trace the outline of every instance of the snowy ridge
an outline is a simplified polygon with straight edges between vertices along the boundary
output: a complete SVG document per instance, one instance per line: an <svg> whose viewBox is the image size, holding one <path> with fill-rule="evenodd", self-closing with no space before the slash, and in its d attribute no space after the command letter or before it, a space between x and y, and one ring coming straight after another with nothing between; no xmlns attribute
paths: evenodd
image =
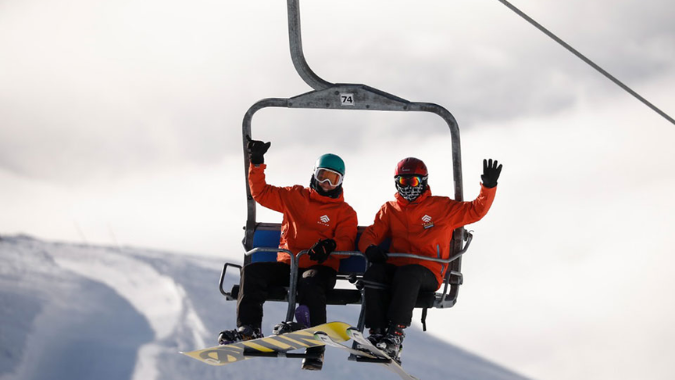
<svg viewBox="0 0 675 380"><path fill-rule="evenodd" d="M235 326L234 303L225 301L216 288L222 262L211 259L180 256L162 252L46 242L23 236L2 236L0 240L0 310L1 331L0 380L61 379L131 379L135 380L251 378L266 379L334 379L376 377L384 379L395 377L379 366L347 361L342 351L328 349L324 370L319 373L300 371L298 360L258 358L226 367L210 367L177 353L214 345L218 331ZM521 376L455 347L435 339L432 334L411 329L406 340L403 361L404 368L421 379L522 380ZM273 325L283 318L286 305L279 303L266 303L263 331L269 334ZM357 306L329 308L329 319L355 323L358 313Z"/></svg>
<svg viewBox="0 0 675 380"><path fill-rule="evenodd" d="M171 278L162 275L149 265L136 259L100 249L75 251L63 247L54 256L56 264L65 269L94 281L99 281L116 291L121 297L127 299L136 310L147 319L155 333L153 343L149 343L141 347L139 353L139 360L134 371L134 379L142 379L153 380L158 378L156 357L160 354L163 348L154 342L166 338L174 331L182 313L184 304L180 289ZM125 273L124 277L118 274Z"/></svg>

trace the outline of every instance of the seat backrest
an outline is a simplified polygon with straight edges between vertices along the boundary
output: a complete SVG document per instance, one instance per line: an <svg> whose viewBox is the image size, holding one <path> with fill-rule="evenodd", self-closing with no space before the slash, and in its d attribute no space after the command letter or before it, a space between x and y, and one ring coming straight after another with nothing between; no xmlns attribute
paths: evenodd
<svg viewBox="0 0 675 380"><path fill-rule="evenodd" d="M259 223L253 235L253 241L252 248L266 247L267 248L274 248L278 247L280 239L280 224L272 223ZM350 275L351 274L364 274L366 267L366 262L364 258L360 256L349 256L348 258L341 260L338 274ZM251 262L267 262L276 261L277 256L277 252L256 252L251 257ZM353 250L358 252L358 242L362 233L366 227L358 227L357 236ZM380 245L387 250L389 244L388 239Z"/></svg>

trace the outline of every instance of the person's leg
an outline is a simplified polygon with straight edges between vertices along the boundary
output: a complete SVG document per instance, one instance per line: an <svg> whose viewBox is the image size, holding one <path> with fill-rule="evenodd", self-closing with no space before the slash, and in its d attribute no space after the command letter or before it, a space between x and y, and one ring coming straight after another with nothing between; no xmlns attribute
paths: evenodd
<svg viewBox="0 0 675 380"><path fill-rule="evenodd" d="M309 313L308 317L301 321L296 312L296 317L299 323L307 324L314 326L321 324L326 323L327 319L326 314L326 293L335 287L337 272L328 266L317 265L303 270L302 274L298 281L298 297L299 309L305 307ZM303 360L301 368L305 370L320 370L322 369L325 346L317 346L306 349L306 354L315 356L306 358Z"/></svg>
<svg viewBox="0 0 675 380"><path fill-rule="evenodd" d="M240 286L237 303L237 327L246 325L260 328L263 316L263 305L268 294L269 287L274 286L282 286L288 284L290 273L290 266L284 263L276 262L257 262L245 266L242 271Z"/></svg>
<svg viewBox="0 0 675 380"><path fill-rule="evenodd" d="M406 265L398 268L393 277L391 284L391 300L387 313L387 318L389 322L387 329L386 334L377 345L388 354L391 358L397 360L400 364L400 353L405 335L404 329L410 325L412 318L412 314L420 291L433 291L437 289L438 285L435 276L430 270L423 266L419 265Z"/></svg>
<svg viewBox="0 0 675 380"><path fill-rule="evenodd" d="M391 298L391 291L390 284L397 268L396 266L389 264L382 264L378 263L370 266L364 274L363 279L365 290L366 313L365 314L365 326L374 329L385 329L388 324L387 311L389 307Z"/></svg>
<svg viewBox="0 0 675 380"><path fill-rule="evenodd" d="M298 281L298 303L301 305L306 305L309 311L309 326L315 326L321 324L326 323L327 319L326 312L326 293L334 288L336 281L337 272L332 268L320 265L318 265L305 269Z"/></svg>
<svg viewBox="0 0 675 380"><path fill-rule="evenodd" d="M225 330L220 333L218 337L219 344L229 344L238 341L254 339L262 337L261 326L263 315L263 304L266 299L269 287L277 285L287 285L289 280L290 270L290 266L286 264L277 262L257 262L245 266L241 272L240 286L237 303L237 328L232 330Z"/></svg>
<svg viewBox="0 0 675 380"><path fill-rule="evenodd" d="M438 287L436 279L433 273L426 267L419 265L405 265L398 268L393 277L391 284L391 301L388 308L386 317L390 324L409 326L411 323L413 311L420 291L435 291Z"/></svg>

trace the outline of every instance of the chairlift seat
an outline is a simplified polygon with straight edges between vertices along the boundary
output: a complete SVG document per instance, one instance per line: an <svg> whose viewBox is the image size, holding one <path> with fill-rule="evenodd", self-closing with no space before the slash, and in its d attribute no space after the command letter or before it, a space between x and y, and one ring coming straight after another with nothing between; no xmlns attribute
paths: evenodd
<svg viewBox="0 0 675 380"><path fill-rule="evenodd" d="M346 280L356 285L354 289L334 288L326 294L328 305L362 304L361 286L355 284L361 280L366 268L366 261L364 257L355 255L341 260L337 276L338 280ZM280 225L275 223L258 223L253 236L252 248L278 248L280 237ZM288 302L288 286L273 286L268 289L267 301ZM415 308L430 308L435 307L438 298L436 292L420 292ZM221 293L225 295L228 300L236 300L239 293L239 284L234 284L229 292L223 290L224 278L227 266L241 267L230 263L226 263L220 280ZM277 258L277 252L256 252L250 255L250 262L275 262ZM358 251L358 241L365 227L359 227L355 244L354 251ZM388 240L381 244L382 248L387 249L389 245Z"/></svg>

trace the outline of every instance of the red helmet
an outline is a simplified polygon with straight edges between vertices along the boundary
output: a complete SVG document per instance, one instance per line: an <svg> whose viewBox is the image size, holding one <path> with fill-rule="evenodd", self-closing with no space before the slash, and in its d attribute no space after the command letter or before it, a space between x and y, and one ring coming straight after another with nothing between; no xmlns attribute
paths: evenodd
<svg viewBox="0 0 675 380"><path fill-rule="evenodd" d="M428 173L427 168L423 161L413 157L409 157L402 160L397 164L395 172L395 176L418 175L422 177L427 177Z"/></svg>

